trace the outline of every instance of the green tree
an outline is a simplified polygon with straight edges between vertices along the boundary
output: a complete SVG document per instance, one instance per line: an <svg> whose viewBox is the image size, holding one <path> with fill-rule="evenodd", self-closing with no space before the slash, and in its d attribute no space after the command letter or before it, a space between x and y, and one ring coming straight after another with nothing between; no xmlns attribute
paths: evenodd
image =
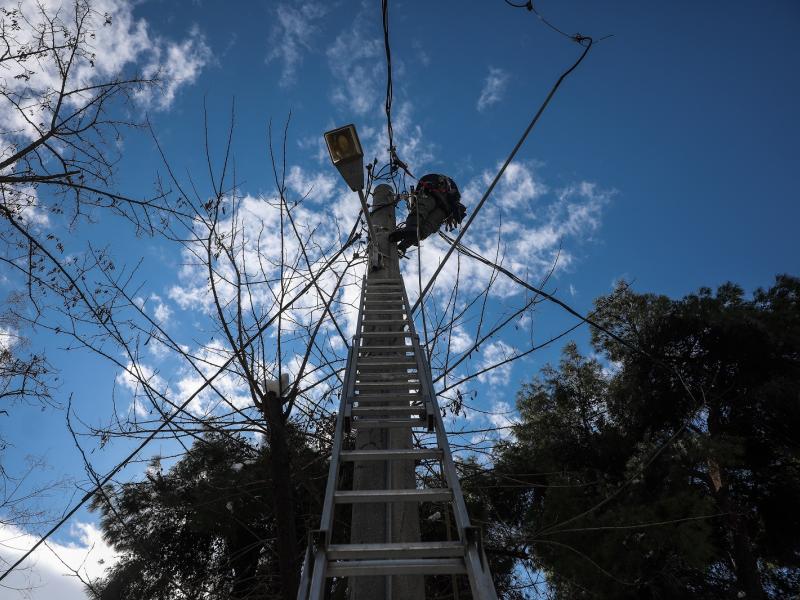
<svg viewBox="0 0 800 600"><path fill-rule="evenodd" d="M592 345L616 368L608 374L597 360L581 356L574 344L567 347L558 368L549 367L519 394L521 424L515 429L515 440L503 445L494 470L475 483L494 518L492 539L503 540L501 547L519 552L546 574L555 597L681 598L786 598L800 589L800 519L795 508L800 502L800 435L800 279L782 275L769 290L757 290L750 300L737 285L725 284L714 293L707 288L679 300L621 290L598 301L594 319L626 343L595 330Z"/></svg>
<svg viewBox="0 0 800 600"><path fill-rule="evenodd" d="M92 596L101 600L199 598L259 599L281 597L281 588L278 573L277 530L272 498L274 491L269 475L271 456L267 446L256 447L239 436L209 432L196 442L182 458L164 473L158 460L151 464L143 481L108 487L94 498L93 509L100 511L104 536L122 556L104 580L91 586ZM291 430L295 514L302 517L296 525L298 543L305 541L307 528L317 523L328 468L323 454L308 447L299 433Z"/></svg>

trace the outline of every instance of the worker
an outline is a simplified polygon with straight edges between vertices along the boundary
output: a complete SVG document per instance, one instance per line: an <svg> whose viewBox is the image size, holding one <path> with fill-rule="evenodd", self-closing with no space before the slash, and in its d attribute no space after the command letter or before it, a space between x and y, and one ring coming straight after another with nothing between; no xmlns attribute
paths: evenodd
<svg viewBox="0 0 800 600"><path fill-rule="evenodd" d="M420 240L424 239L439 230L443 224L450 231L460 224L466 213L466 209L460 201L460 194L454 181L449 177L438 174L427 174L420 178L416 187L411 190L409 212L404 225L398 228L390 234L389 241L398 242L398 248L404 252L412 245L418 245Z"/></svg>

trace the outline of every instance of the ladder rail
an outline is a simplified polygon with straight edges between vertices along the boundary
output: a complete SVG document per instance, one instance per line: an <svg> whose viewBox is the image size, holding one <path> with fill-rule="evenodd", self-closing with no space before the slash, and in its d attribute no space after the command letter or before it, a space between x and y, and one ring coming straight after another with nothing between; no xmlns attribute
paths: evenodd
<svg viewBox="0 0 800 600"><path fill-rule="evenodd" d="M418 334L415 329L407 293L403 286L403 299L410 323L409 329L412 333L412 340L417 350L419 378L424 397L429 398L438 448L442 449L442 458L441 462L447 485L452 491L452 503L454 515L461 540L465 545L465 560L467 564L467 572L473 594L477 600L497 600L497 595L488 568L484 551L478 539L468 539L475 530L472 526L464 499L441 413L433 386L432 372L427 354L422 352Z"/></svg>
<svg viewBox="0 0 800 600"><path fill-rule="evenodd" d="M426 385L425 378L430 375L424 368L424 364L427 364L426 358L427 354L423 353L411 311L407 293L405 286L402 286L402 301L408 320L409 334L411 339L415 357L417 362L417 370L419 379L421 384L420 389L426 411L426 417L428 421L428 432L432 431L435 427L435 418L434 413L438 413L438 408L433 391L432 386Z"/></svg>
<svg viewBox="0 0 800 600"><path fill-rule="evenodd" d="M488 568L488 564L482 547L477 539L469 539L469 532L474 531L468 513L450 448L441 413L435 396L433 396L436 409L434 413L435 431L438 447L443 450L442 465L448 485L453 491L453 497L452 502L454 514L460 537L465 544L465 558L470 585L476 600L497 600L497 595ZM423 379L423 385L432 386L432 376L427 361L424 356L426 375Z"/></svg>
<svg viewBox="0 0 800 600"><path fill-rule="evenodd" d="M366 277L362 281L362 288L356 327L356 333L348 350L348 355L339 408L330 459L329 472L320 524L321 539L309 540L309 545L316 544L313 554L313 564L309 561L310 570L308 587L299 589L302 595L307 589L311 600L324 597L327 564L326 549L331 540L335 502L335 496L338 480L340 456L345 430L346 421L349 421L348 409L352 404L352 399L355 394L356 371L361 340L360 336L366 295ZM299 600L306 600L301 595ZM304 575L308 569L303 569Z"/></svg>
<svg viewBox="0 0 800 600"><path fill-rule="evenodd" d="M360 348L360 337L357 333L353 338L348 353L347 365L340 402L331 454L328 478L320 523L320 539L309 541L309 545L314 541L318 547L314 548L313 564L309 578L308 592L311 599L323 598L326 579L327 560L326 548L330 541L332 532L336 489L338 481L339 465L348 407L352 405L352 399L355 393L355 387L357 359ZM363 310L359 310L356 332L360 331L362 320ZM364 286L362 286L362 306L364 295ZM301 594L306 590L300 589Z"/></svg>
<svg viewBox="0 0 800 600"><path fill-rule="evenodd" d="M363 280L355 335L349 348L330 459L329 472L319 529L311 532L302 571L298 600L319 600L324 598L329 578L385 574L388 583L392 575L466 573L474 600L497 600L478 529L471 525L434 387L429 357L421 345L402 278L372 280L370 291L366 275ZM392 504L403 501L446 501L452 506L458 533L458 541L372 544L332 544L335 505L377 501ZM343 463L360 460L385 460L390 466L394 460L413 458L417 455L440 462L447 487L400 490L338 490L339 470ZM344 438L352 425L366 427L419 427L415 423L427 424L429 431L435 430L437 445L434 449L343 451ZM376 391L387 388L410 389L406 394L413 403L407 407L391 407L391 392L385 400ZM362 329L364 325L387 326L405 322L406 331L376 332L368 336ZM371 345L369 337L393 337L410 339L411 345L405 345L404 340L393 346ZM424 408L426 419L393 419L391 414L418 411ZM384 368L401 366L404 373L381 378ZM362 406L359 398L362 393L366 403L389 401L390 406ZM387 313L405 315L404 319L385 319ZM362 361L368 371L359 376ZM375 300L381 297L396 297L392 300ZM369 351L391 354L374 356ZM367 312L373 318L363 319ZM416 369L416 373L406 373L410 369Z"/></svg>

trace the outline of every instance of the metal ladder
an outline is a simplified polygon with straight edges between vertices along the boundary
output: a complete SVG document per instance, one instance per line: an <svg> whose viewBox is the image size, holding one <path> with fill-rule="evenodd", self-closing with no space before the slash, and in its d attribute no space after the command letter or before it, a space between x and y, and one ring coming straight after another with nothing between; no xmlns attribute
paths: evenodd
<svg viewBox="0 0 800 600"><path fill-rule="evenodd" d="M433 386L430 368L416 333L402 277L384 278L368 277L363 281L356 333L349 350L334 438L320 528L310 533L297 600L324 600L327 578L404 575L467 575L473 600L497 600L482 545L480 530L470 523ZM362 502L375 503L450 502L459 539L455 541L433 541L366 543L333 543L334 506ZM387 468L404 461L438 461L447 487L419 489L339 490L340 468L347 462L385 461ZM366 428L419 428L435 433L436 446L404 449L350 450L342 449L347 432Z"/></svg>

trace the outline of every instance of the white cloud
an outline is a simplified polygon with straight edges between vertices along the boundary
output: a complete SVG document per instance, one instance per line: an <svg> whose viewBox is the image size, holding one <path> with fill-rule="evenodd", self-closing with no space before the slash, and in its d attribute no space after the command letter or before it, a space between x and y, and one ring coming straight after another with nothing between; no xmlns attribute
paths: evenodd
<svg viewBox="0 0 800 600"><path fill-rule="evenodd" d="M159 361L169 355L171 351L170 347L155 337L151 337L147 343L147 349L150 355Z"/></svg>
<svg viewBox="0 0 800 600"><path fill-rule="evenodd" d="M426 67L430 65L431 61L430 55L426 51L422 43L419 39L414 39L416 40L412 40L411 46L415 53L416 57L422 65Z"/></svg>
<svg viewBox="0 0 800 600"><path fill-rule="evenodd" d="M129 361L125 368L116 378L116 382L134 395L142 390L142 382L146 382L149 387L164 393L167 388L166 383L161 376L157 374L155 370L147 365L142 363L135 365Z"/></svg>
<svg viewBox="0 0 800 600"><path fill-rule="evenodd" d="M477 102L477 110L482 111L494 104L501 101L507 87L509 76L507 72L502 69L493 67L489 67L489 72L484 82L484 85Z"/></svg>
<svg viewBox="0 0 800 600"><path fill-rule="evenodd" d="M240 409L253 405L245 379L234 370L235 362L231 366L214 379L213 388L209 385L189 403L186 409L196 415L205 416L212 413L219 407L227 410L230 404ZM208 378L217 374L222 366L232 355L220 341L214 341L209 344L193 351L192 355L196 357L194 361L200 370L202 375L189 365L182 367L179 372L179 377L174 386L176 398L182 402L202 387Z"/></svg>
<svg viewBox="0 0 800 600"><path fill-rule="evenodd" d="M169 108L180 88L195 81L200 72L211 58L211 52L199 30L193 27L186 39L178 41L152 34L148 21L132 16L135 4L122 0L94 0L84 22L85 42L84 47L93 52L75 56L70 74L69 86L73 88L87 87L119 77L124 79L138 74L159 79L159 86L141 88L134 96L140 103L160 109ZM5 61L4 86L10 98L20 93L22 103L37 106L39 100L60 87L60 73L55 60L43 60L35 61ZM43 23L42 11L50 17L58 13L63 30L58 32L63 38L75 34L75 26L61 0L23 0L19 3L4 1L4 5L19 6L20 14L34 25ZM31 124L5 100L0 106L0 129L17 132L19 138L30 138L38 135ZM33 26L24 25L15 38L19 46L34 44ZM46 104L38 107L40 112L29 116L35 122L47 122L50 108ZM84 94L76 94L66 99L67 103L75 105L85 103L89 98ZM3 140L4 152L13 140Z"/></svg>
<svg viewBox="0 0 800 600"><path fill-rule="evenodd" d="M474 342L472 336L460 325L456 325L451 329L450 346L451 352L462 353L471 347Z"/></svg>
<svg viewBox="0 0 800 600"><path fill-rule="evenodd" d="M70 531L75 541L71 543L58 543L50 541L38 548L18 569L11 573L0 588L0 600L18 600L22 599L41 600L49 599L66 600L86 600L86 595L83 584L70 569L76 569L84 580L93 581L103 576L105 570L117 562L117 556L112 547L105 543L99 529L91 523L75 523ZM0 561L6 564L16 561L34 544L38 537L11 525L0 524Z"/></svg>
<svg viewBox="0 0 800 600"><path fill-rule="evenodd" d="M125 369L116 376L116 383L131 394L131 403L128 409L138 416L143 417L150 414L152 401L146 393L145 389L151 389L166 397L170 396L171 392L167 383L152 367L140 362L136 364L128 362Z"/></svg>
<svg viewBox="0 0 800 600"><path fill-rule="evenodd" d="M212 58L211 50L206 43L204 36L197 27L193 27L188 37L181 42L156 43L152 48L152 55L143 72L146 77L158 79L158 93L147 87L136 97L148 106L154 106L160 109L167 109L172 105L180 88L195 82L203 69Z"/></svg>
<svg viewBox="0 0 800 600"><path fill-rule="evenodd" d="M266 57L267 64L278 59L282 64L282 71L279 83L283 88L295 83L298 67L302 64L303 54L311 49L311 41L319 29L314 23L326 14L327 8L323 3L310 1L294 5L287 3L280 4L274 9L275 21L270 34L270 42L272 46Z"/></svg>
<svg viewBox="0 0 800 600"><path fill-rule="evenodd" d="M155 302L155 307L153 311L153 314L157 322L163 325L167 324L172 314L172 309L167 304L163 302L162 298L156 294L151 294L150 299Z"/></svg>
<svg viewBox="0 0 800 600"><path fill-rule="evenodd" d="M518 423L513 417L516 412L508 402L504 401L496 401L493 404L487 417L493 426L505 428ZM509 435L511 430L507 429L498 432L501 437L505 437Z"/></svg>
<svg viewBox="0 0 800 600"><path fill-rule="evenodd" d="M18 331L12 328L0 325L0 353L9 351L20 342L20 338Z"/></svg>
<svg viewBox="0 0 800 600"><path fill-rule="evenodd" d="M286 182L287 187L299 197L303 198L307 196L311 200L317 202L322 202L327 201L332 197L339 182L332 175L321 171L316 173L310 174L299 166L292 166L287 173Z"/></svg>
<svg viewBox="0 0 800 600"><path fill-rule="evenodd" d="M330 69L336 80L331 99L332 103L360 115L364 115L376 110L381 106L380 99L381 89L379 83L381 75L385 76L385 68L378 59L383 51L383 42L378 39L365 39L359 33L364 32L357 19L353 27L341 33L327 51Z"/></svg>
<svg viewBox="0 0 800 600"><path fill-rule="evenodd" d="M496 340L483 347L481 351L482 355L482 359L478 368L482 369L490 367L514 355L514 347L501 340ZM512 363L506 363L478 376L479 381L496 385L504 385L509 384L512 366Z"/></svg>

